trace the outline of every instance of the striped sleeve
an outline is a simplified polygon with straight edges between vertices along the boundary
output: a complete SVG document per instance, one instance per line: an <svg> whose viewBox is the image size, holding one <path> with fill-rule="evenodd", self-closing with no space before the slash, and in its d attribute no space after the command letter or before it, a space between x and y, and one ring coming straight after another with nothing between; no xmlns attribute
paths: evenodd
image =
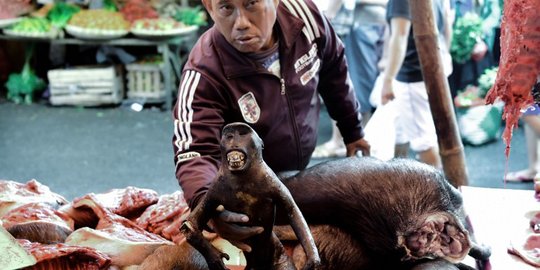
<svg viewBox="0 0 540 270"><path fill-rule="evenodd" d="M191 131L191 127L193 120L193 109L192 105L194 97L201 75L195 71L190 70L185 73L180 85L178 95L177 108L174 123L174 132L175 138L174 145L177 150L176 152L183 152L189 150L193 139ZM177 157L177 162L183 160Z"/></svg>
<svg viewBox="0 0 540 270"><path fill-rule="evenodd" d="M220 160L219 139L224 120L223 119L224 111L227 106L220 95L220 91L199 72L194 70L184 70L178 92L178 98L173 111L174 130L172 138L176 176L179 184L184 192L184 196L188 200L190 207L194 206L204 194L215 178Z"/></svg>
<svg viewBox="0 0 540 270"><path fill-rule="evenodd" d="M282 2L289 11L295 16L303 20L304 24L304 28L302 30L307 39L311 42L320 37L321 35L314 16L312 11L309 8L304 0L282 0Z"/></svg>

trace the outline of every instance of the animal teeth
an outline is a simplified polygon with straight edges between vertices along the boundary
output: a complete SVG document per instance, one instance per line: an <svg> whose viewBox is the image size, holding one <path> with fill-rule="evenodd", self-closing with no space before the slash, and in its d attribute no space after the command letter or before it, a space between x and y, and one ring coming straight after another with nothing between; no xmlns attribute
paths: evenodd
<svg viewBox="0 0 540 270"><path fill-rule="evenodd" d="M229 164L232 168L241 168L244 164L245 156L242 152L236 151L232 151L227 154L227 160Z"/></svg>

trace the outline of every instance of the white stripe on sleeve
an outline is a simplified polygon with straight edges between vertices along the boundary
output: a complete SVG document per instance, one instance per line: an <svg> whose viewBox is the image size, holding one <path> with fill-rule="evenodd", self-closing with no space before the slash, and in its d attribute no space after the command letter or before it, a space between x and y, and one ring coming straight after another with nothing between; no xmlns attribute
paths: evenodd
<svg viewBox="0 0 540 270"><path fill-rule="evenodd" d="M314 33L316 38L318 38L320 37L320 33L314 18L312 13L309 9L305 2L302 0L298 0L295 2L298 2L304 11L309 20L310 24L311 24L312 30ZM291 0L294 1L296 0Z"/></svg>
<svg viewBox="0 0 540 270"><path fill-rule="evenodd" d="M191 70L186 72L183 80L180 87L177 114L177 119L179 119L175 121L175 134L177 138L175 142L179 152L181 151L188 150L190 145L192 141L191 128L190 126L192 122L193 118L193 112L192 105L194 93L196 89L199 82L200 77L200 73Z"/></svg>
<svg viewBox="0 0 540 270"><path fill-rule="evenodd" d="M303 16L304 23L305 25L302 30L304 34L308 39L311 43L314 39L314 36L308 24L305 19L305 16ZM282 2L289 10L293 15L299 18L301 18L295 9L292 5L288 0L282 0Z"/></svg>

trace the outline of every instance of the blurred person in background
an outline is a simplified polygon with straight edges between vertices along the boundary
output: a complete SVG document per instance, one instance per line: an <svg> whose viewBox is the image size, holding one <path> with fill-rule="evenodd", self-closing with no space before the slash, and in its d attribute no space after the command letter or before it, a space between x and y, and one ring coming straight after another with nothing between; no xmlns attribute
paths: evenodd
<svg viewBox="0 0 540 270"><path fill-rule="evenodd" d="M524 123L524 128L528 161L528 168L523 170L511 172L507 173L505 180L511 182L527 182L534 181L536 185L540 184L540 161L538 155L538 145L540 138L540 107L537 103L528 107L521 116ZM540 95L540 74L534 87L533 93Z"/></svg>
<svg viewBox="0 0 540 270"><path fill-rule="evenodd" d="M344 41L346 58L349 66L349 72L356 94L356 96L360 103L363 122L362 125L365 126L371 115L373 108L369 102L369 98L376 79L379 74L378 64L382 56L386 23L385 18L387 0L342 0L340 1L333 1L328 5L322 7L327 9L325 13L329 17L337 32ZM332 122L332 134L330 140L318 146L313 153L313 158L323 158L340 157L345 156L346 150L343 138L334 122Z"/></svg>
<svg viewBox="0 0 540 270"><path fill-rule="evenodd" d="M395 157L409 157L409 148L416 153L419 160L438 168L442 168L441 159L439 153L437 136L431 112L418 54L415 43L408 0L389 0L387 7L387 18L390 28L390 35L388 43L388 56L383 78L381 97L381 101L383 105L391 101L394 102L397 117L395 123L396 138ZM439 34L438 40L444 72L448 76L452 70L449 48L451 40L451 27L454 16L450 0L433 0L433 7L435 24Z"/></svg>

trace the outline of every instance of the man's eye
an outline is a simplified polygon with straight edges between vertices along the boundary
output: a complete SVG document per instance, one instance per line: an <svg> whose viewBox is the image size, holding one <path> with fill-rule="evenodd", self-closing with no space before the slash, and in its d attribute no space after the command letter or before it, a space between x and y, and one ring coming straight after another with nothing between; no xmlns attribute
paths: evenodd
<svg viewBox="0 0 540 270"><path fill-rule="evenodd" d="M232 7L229 5L223 5L219 7L220 13L224 14L225 15L232 13Z"/></svg>
<svg viewBox="0 0 540 270"><path fill-rule="evenodd" d="M250 0L252 1L248 1L247 6L248 7L252 7L258 3L258 1L256 0Z"/></svg>

